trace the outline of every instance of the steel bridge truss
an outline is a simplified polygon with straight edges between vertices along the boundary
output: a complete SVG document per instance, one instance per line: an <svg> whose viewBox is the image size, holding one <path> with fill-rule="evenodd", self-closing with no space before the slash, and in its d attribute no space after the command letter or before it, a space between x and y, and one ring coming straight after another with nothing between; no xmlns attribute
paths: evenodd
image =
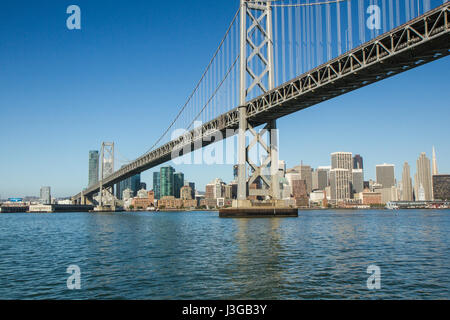
<svg viewBox="0 0 450 320"><path fill-rule="evenodd" d="M266 124L275 119L318 104L335 97L368 85L449 55L450 45L450 25L449 20L450 4L448 2L382 35L298 77L279 86L244 104L246 119L249 125L253 128L260 125ZM129 177L171 160L173 154L180 156L204 147L218 140L211 139L220 132L222 137L238 134L239 130L240 117L239 106L142 156L128 165L120 169L102 181L103 186L111 186ZM99 192L100 183L90 187L72 198L77 203L83 196L88 196Z"/></svg>

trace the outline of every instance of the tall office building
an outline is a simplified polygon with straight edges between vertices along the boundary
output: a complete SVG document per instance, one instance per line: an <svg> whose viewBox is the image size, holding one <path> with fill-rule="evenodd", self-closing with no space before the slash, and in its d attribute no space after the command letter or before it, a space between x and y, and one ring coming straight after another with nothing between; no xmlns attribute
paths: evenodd
<svg viewBox="0 0 450 320"><path fill-rule="evenodd" d="M325 190L325 188L329 186L329 176L330 170L331 168L327 166L317 167L318 179L318 190Z"/></svg>
<svg viewBox="0 0 450 320"><path fill-rule="evenodd" d="M165 166L167 167L161 167L160 172L160 196L161 198L167 196L174 196L174 176L175 170L174 168L170 166Z"/></svg>
<svg viewBox="0 0 450 320"><path fill-rule="evenodd" d="M176 199L180 198L180 191L181 189L184 185L184 174L180 172L174 174L174 195Z"/></svg>
<svg viewBox="0 0 450 320"><path fill-rule="evenodd" d="M350 199L351 193L351 189L353 162L352 152L336 152L331 154L331 167L330 176L331 198L332 200L341 201L345 200Z"/></svg>
<svg viewBox="0 0 450 320"><path fill-rule="evenodd" d="M192 199L196 199L195 198L196 191L195 184L194 182L190 182L186 184L187 186L188 184L191 189L191 195Z"/></svg>
<svg viewBox="0 0 450 320"><path fill-rule="evenodd" d="M337 202L341 201L345 201L350 199L350 185L349 174L348 169L343 169L338 168L334 169L331 169L330 174L331 199Z"/></svg>
<svg viewBox="0 0 450 320"><path fill-rule="evenodd" d="M94 151L89 151L89 164L88 181L88 185L89 187L95 184L99 181L99 151L97 150L92 150Z"/></svg>
<svg viewBox="0 0 450 320"><path fill-rule="evenodd" d="M426 157L426 153L421 153L417 161L417 171L416 175L415 188L416 195L418 194L421 187L423 187L424 193L424 201L431 201L433 197L432 192L432 185L431 172L430 159Z"/></svg>
<svg viewBox="0 0 450 320"><path fill-rule="evenodd" d="M336 152L331 154L331 169L346 169L349 171L349 175L351 178L351 174L353 167L353 162L352 153L348 152Z"/></svg>
<svg viewBox="0 0 450 320"><path fill-rule="evenodd" d="M353 169L352 172L352 186L353 190L351 190L355 193L358 193L363 192L364 188L364 177L363 170L361 169Z"/></svg>
<svg viewBox="0 0 450 320"><path fill-rule="evenodd" d="M119 199L123 200L123 192L127 189L131 190L130 191L130 195L133 197L137 195L137 193L141 188L141 175L140 173L138 174L133 176L119 182L116 186L116 197Z"/></svg>
<svg viewBox="0 0 450 320"><path fill-rule="evenodd" d="M153 175L153 189L156 201L160 199L160 172L154 172Z"/></svg>
<svg viewBox="0 0 450 320"><path fill-rule="evenodd" d="M353 157L353 169L359 169L363 170L363 157L362 157L358 154Z"/></svg>
<svg viewBox="0 0 450 320"><path fill-rule="evenodd" d="M51 187L47 186L43 186L45 187L41 187L40 192L40 200L42 204L51 204Z"/></svg>
<svg viewBox="0 0 450 320"><path fill-rule="evenodd" d="M298 172L301 180L305 180L306 184L306 189L308 194L310 194L312 190L312 171L311 166L302 164L299 166L294 167L294 170Z"/></svg>
<svg viewBox="0 0 450 320"><path fill-rule="evenodd" d="M413 201L412 178L411 180L410 172L410 168L409 163L405 162L403 167L402 180L402 195L401 197L402 201Z"/></svg>
<svg viewBox="0 0 450 320"><path fill-rule="evenodd" d="M317 170L313 170L312 173L312 190L318 190L318 172Z"/></svg>
<svg viewBox="0 0 450 320"><path fill-rule="evenodd" d="M390 164L384 164L380 165L376 165L376 179L377 183L382 185L382 188L390 188L394 186L395 186L395 172L394 165Z"/></svg>

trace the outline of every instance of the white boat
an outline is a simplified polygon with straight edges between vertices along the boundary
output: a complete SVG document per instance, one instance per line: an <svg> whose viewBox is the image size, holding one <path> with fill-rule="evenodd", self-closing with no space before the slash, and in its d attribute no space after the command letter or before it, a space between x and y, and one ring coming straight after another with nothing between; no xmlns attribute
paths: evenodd
<svg viewBox="0 0 450 320"><path fill-rule="evenodd" d="M398 210L399 208L399 206L392 202L388 202L385 207L386 209L393 210Z"/></svg>

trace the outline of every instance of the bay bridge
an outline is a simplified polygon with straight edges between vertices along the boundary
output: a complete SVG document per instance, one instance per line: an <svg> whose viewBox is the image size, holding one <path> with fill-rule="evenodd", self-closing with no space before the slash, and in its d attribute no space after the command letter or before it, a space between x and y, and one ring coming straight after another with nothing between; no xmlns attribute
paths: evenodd
<svg viewBox="0 0 450 320"><path fill-rule="evenodd" d="M450 47L449 18L450 3L446 0L298 0L268 1L240 0L240 5L230 24L201 77L184 104L178 108L175 118L147 152L135 160L116 171L112 170L106 174L101 173L100 181L71 198L74 203L83 204L104 189L110 189L123 180L176 158L205 147L231 135L238 135L237 157L238 175L237 206L245 205L249 195L263 196L277 201L278 189L276 170L278 170L277 119L441 58L448 56ZM257 144L266 152L263 160L251 159L250 152ZM249 189L248 185L259 178L264 183L261 190ZM267 139L264 135L267 131L276 132ZM181 129L181 133L173 135L174 129ZM255 128L264 126L261 132ZM246 138L250 132L251 140Z"/></svg>

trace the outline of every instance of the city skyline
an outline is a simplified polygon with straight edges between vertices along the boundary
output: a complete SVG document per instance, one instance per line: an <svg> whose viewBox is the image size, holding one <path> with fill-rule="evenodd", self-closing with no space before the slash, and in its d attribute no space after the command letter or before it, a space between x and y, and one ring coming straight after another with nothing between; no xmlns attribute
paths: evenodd
<svg viewBox="0 0 450 320"><path fill-rule="evenodd" d="M367 182L371 181L382 184L379 180L379 174L378 169L381 167L393 167L394 179L392 186L397 187L404 184L405 165L407 165L408 176L412 184L412 191L417 198L419 191L419 185L416 185L417 177L417 166L412 168L406 160L402 166L398 167L394 164L388 164L384 163L375 165L375 174L373 177L367 175L366 169L354 169L356 157L361 163L365 157L348 151L330 152L330 161L329 165L317 166L311 166L301 161L299 165L287 165L285 160L280 159L280 166L283 165L285 170L298 170L293 175L298 175L300 179L307 181L311 180L314 186L314 175L325 168L329 168L333 172L333 159L339 159L335 166L337 170L350 169L349 176L346 181L352 182L355 177L355 173L362 175L362 181ZM161 167L163 171L170 170L173 181L165 181L166 195L175 195L179 198L179 190L174 185L182 186L181 182L176 183L176 176L180 175L183 181L191 181L201 188L196 188L197 191L206 192L206 186L212 182L209 181L203 185L196 180L192 179L186 179L184 174L179 167L171 161L147 171L151 172L151 179L147 181L141 180L141 173L132 178L138 178L139 187L126 187L119 188L119 183L116 187L117 198L120 199L119 192L129 188L136 194L143 184L150 187L147 189L155 192L156 199L160 197L156 195L161 191L155 191L155 178L159 179ZM235 180L234 172L232 172L229 179L225 179L221 176L214 176L209 179L222 179L227 185ZM5 197L0 193L0 200L3 199L18 197L40 197L33 194L23 194ZM88 158L89 169L87 173L87 178L91 177L93 163L91 157ZM432 151L433 163L437 165L438 162L434 145ZM418 163L421 158L428 155L426 152L421 152L414 163ZM132 184L131 178L121 181L120 185L124 185L125 183ZM67 198L72 195L61 196L52 194L52 198ZM428 164L430 171L430 179L434 175L430 164ZM306 168L310 173L308 177L304 177ZM307 186L308 194L315 189ZM427 191L427 197L429 197L433 190ZM348 159L336 158L348 155ZM447 174L442 172L438 172L439 176ZM233 166L227 165L230 169L234 171ZM95 151L91 149L89 156ZM430 180L429 188L431 188L432 181ZM365 161L363 167L367 168ZM357 188L358 192L363 191ZM43 187L40 187L41 193ZM430 159L426 159L431 163ZM157 167L158 171L154 171ZM391 185L392 181L388 184Z"/></svg>
<svg viewBox="0 0 450 320"><path fill-rule="evenodd" d="M18 196L38 195L40 186L51 185L56 197L64 197L76 194L86 185L88 165L86 159L86 150L99 150L102 141L114 141L119 152L126 157L116 167L138 157L150 147L174 116L208 61L236 8L223 0L205 7L201 2L187 4L182 2L174 9L169 20L155 13L164 5L143 3L131 8L119 2L114 6L100 8L98 4L81 1L81 6L89 19L78 33L66 30L64 23L66 16L64 6L31 3L23 8L19 2L6 5L0 16L5 26L0 32L4 41L15 44L0 52L0 62L4 71L0 76L0 85L4 88L0 105L3 117L15 120L20 113L20 121L7 121L3 126L2 156L0 160L1 192L2 198ZM450 172L450 151L445 140L450 134L446 121L450 116L449 95L445 70L450 68L450 59L445 58L344 95L279 120L280 157L292 166L303 163L316 167L327 164L329 155L333 150L348 150L364 156L366 180L375 177L375 165L384 162L393 163L398 169L408 160L414 173L418 154L425 151L430 159L432 144L436 147L439 172ZM197 177L199 186L205 185L217 175L228 181L232 179L230 166L192 166L176 166L188 176ZM153 169L142 174L142 181L150 182ZM17 42L17 34L27 34L28 42ZM44 22L32 23L35 16L47 17ZM167 86L173 78L178 79L174 89ZM122 17L112 23L105 15ZM199 18L193 23L185 17L190 15ZM401 170L396 169L396 180L401 180ZM116 130L130 125L134 130ZM179 59L178 51L183 50L183 59ZM148 30L165 30L153 34ZM171 35L172 41L167 40L167 33ZM116 61L128 61L120 65Z"/></svg>

